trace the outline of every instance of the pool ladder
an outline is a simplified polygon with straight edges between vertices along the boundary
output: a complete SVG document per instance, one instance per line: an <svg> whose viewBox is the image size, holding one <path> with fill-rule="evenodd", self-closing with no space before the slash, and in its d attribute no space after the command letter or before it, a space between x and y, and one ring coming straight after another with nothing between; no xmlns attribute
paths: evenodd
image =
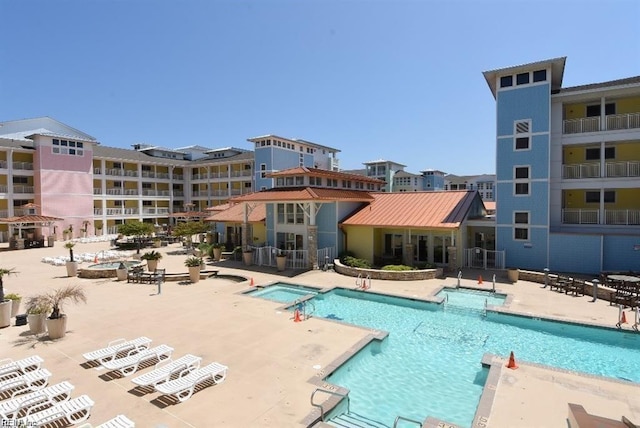
<svg viewBox="0 0 640 428"><path fill-rule="evenodd" d="M356 290L363 290L363 291L367 290L371 288L371 276L370 274L365 278L362 277L362 274L359 274L356 280Z"/></svg>
<svg viewBox="0 0 640 428"><path fill-rule="evenodd" d="M296 299L293 306L297 309L301 309L301 312L304 320L308 319L315 311L316 310L315 306L311 300ZM312 311L307 311L307 306L310 305L312 309L310 310Z"/></svg>

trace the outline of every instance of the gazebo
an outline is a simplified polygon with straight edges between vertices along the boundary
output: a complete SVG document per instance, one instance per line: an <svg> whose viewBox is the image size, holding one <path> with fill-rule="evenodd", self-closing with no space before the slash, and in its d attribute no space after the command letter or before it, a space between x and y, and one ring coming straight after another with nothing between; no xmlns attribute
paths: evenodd
<svg viewBox="0 0 640 428"><path fill-rule="evenodd" d="M21 249L39 247L44 247L44 236L42 232L42 228L48 228L50 232L47 241L47 246L53 246L54 238L52 229L55 223L65 219L56 217L46 216L35 214L38 206L32 203L20 207L25 211L26 215L4 218L0 218L0 224L7 224L9 228L10 238L10 248L15 249Z"/></svg>

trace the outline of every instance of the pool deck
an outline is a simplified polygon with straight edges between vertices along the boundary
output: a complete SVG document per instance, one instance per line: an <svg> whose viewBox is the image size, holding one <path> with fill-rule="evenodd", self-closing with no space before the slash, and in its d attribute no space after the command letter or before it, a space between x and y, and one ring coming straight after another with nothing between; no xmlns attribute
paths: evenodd
<svg viewBox="0 0 640 428"><path fill-rule="evenodd" d="M309 382L348 353L375 331L314 318L295 324L291 314L280 310L280 303L241 295L250 288L250 280L239 282L229 279L227 275L244 276L259 285L282 281L314 286L336 286L355 287L355 279L331 272L311 271L295 275L290 270L279 274L275 268L243 267L239 262L223 261L206 267L219 270L219 277L201 280L197 285L184 281L164 283L159 296L156 285L119 282L114 278L96 279L67 278L65 267L40 263L41 257L67 255L67 251L58 240L55 247L15 251L0 251L0 268L16 268L19 274L4 277L5 292L17 293L25 297L59 286L81 283L87 292L88 304L65 305L68 322L66 338L54 341L31 335L27 326L12 326L0 330L0 357L17 359L36 354L45 359L44 367L53 373L51 384L66 380L75 385L73 396L87 394L96 402L89 422L96 426L122 412L142 427L303 427L312 411L309 400L317 385ZM581 375L520 361L516 352L517 370L506 369L507 356L499 356L490 393L483 402L480 413L491 411L481 423L490 427L567 427L568 403L581 403L589 413L618 420L624 415L636 423L640 423L640 384ZM130 379L84 366L83 353L100 348L116 338L132 338L147 335L155 345L165 343L174 348L175 359L189 352L203 357L203 364L216 361L229 366L226 382L201 388L188 401L178 404L156 392L148 393L133 388ZM542 288L540 284L525 282L507 283L506 272L497 272L496 291L510 294L509 309L523 314L609 326L617 323L618 309L601 300L592 303L590 296L572 297ZM422 281L373 281L371 291L417 298L428 298L443 285L455 286L457 277ZM165 255L159 267L167 269L167 273L186 272L183 262L186 256L174 254L179 247L175 244L159 249ZM462 286L491 289L491 271L467 271L461 281ZM76 245L74 253L93 252L108 249L109 242ZM633 324L633 315L627 311L627 320ZM484 277L484 284L477 283L479 273ZM631 331L630 323L622 328Z"/></svg>

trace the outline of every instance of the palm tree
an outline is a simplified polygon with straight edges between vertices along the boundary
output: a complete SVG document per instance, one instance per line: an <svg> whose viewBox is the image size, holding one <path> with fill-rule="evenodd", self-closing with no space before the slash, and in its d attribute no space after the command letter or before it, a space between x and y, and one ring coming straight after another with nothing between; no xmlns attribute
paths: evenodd
<svg viewBox="0 0 640 428"><path fill-rule="evenodd" d="M5 297L3 285L3 278L5 275L16 274L14 270L15 268L8 269L4 268L0 268L0 302L3 302L5 299Z"/></svg>
<svg viewBox="0 0 640 428"><path fill-rule="evenodd" d="M74 303L82 302L86 303L86 295L84 289L77 285L70 285L65 287L60 288L50 291L47 293L31 297L27 301L27 308L42 307L51 308L51 312L50 319L57 319L63 316L61 311L65 302L70 301Z"/></svg>

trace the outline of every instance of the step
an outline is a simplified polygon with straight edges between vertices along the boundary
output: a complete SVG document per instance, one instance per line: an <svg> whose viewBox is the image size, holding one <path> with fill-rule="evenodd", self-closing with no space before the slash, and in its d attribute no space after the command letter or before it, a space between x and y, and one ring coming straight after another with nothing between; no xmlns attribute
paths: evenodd
<svg viewBox="0 0 640 428"><path fill-rule="evenodd" d="M389 428L388 426L374 420L368 418L362 415L351 412L349 413L345 413L333 418L326 422L330 425L340 428Z"/></svg>

